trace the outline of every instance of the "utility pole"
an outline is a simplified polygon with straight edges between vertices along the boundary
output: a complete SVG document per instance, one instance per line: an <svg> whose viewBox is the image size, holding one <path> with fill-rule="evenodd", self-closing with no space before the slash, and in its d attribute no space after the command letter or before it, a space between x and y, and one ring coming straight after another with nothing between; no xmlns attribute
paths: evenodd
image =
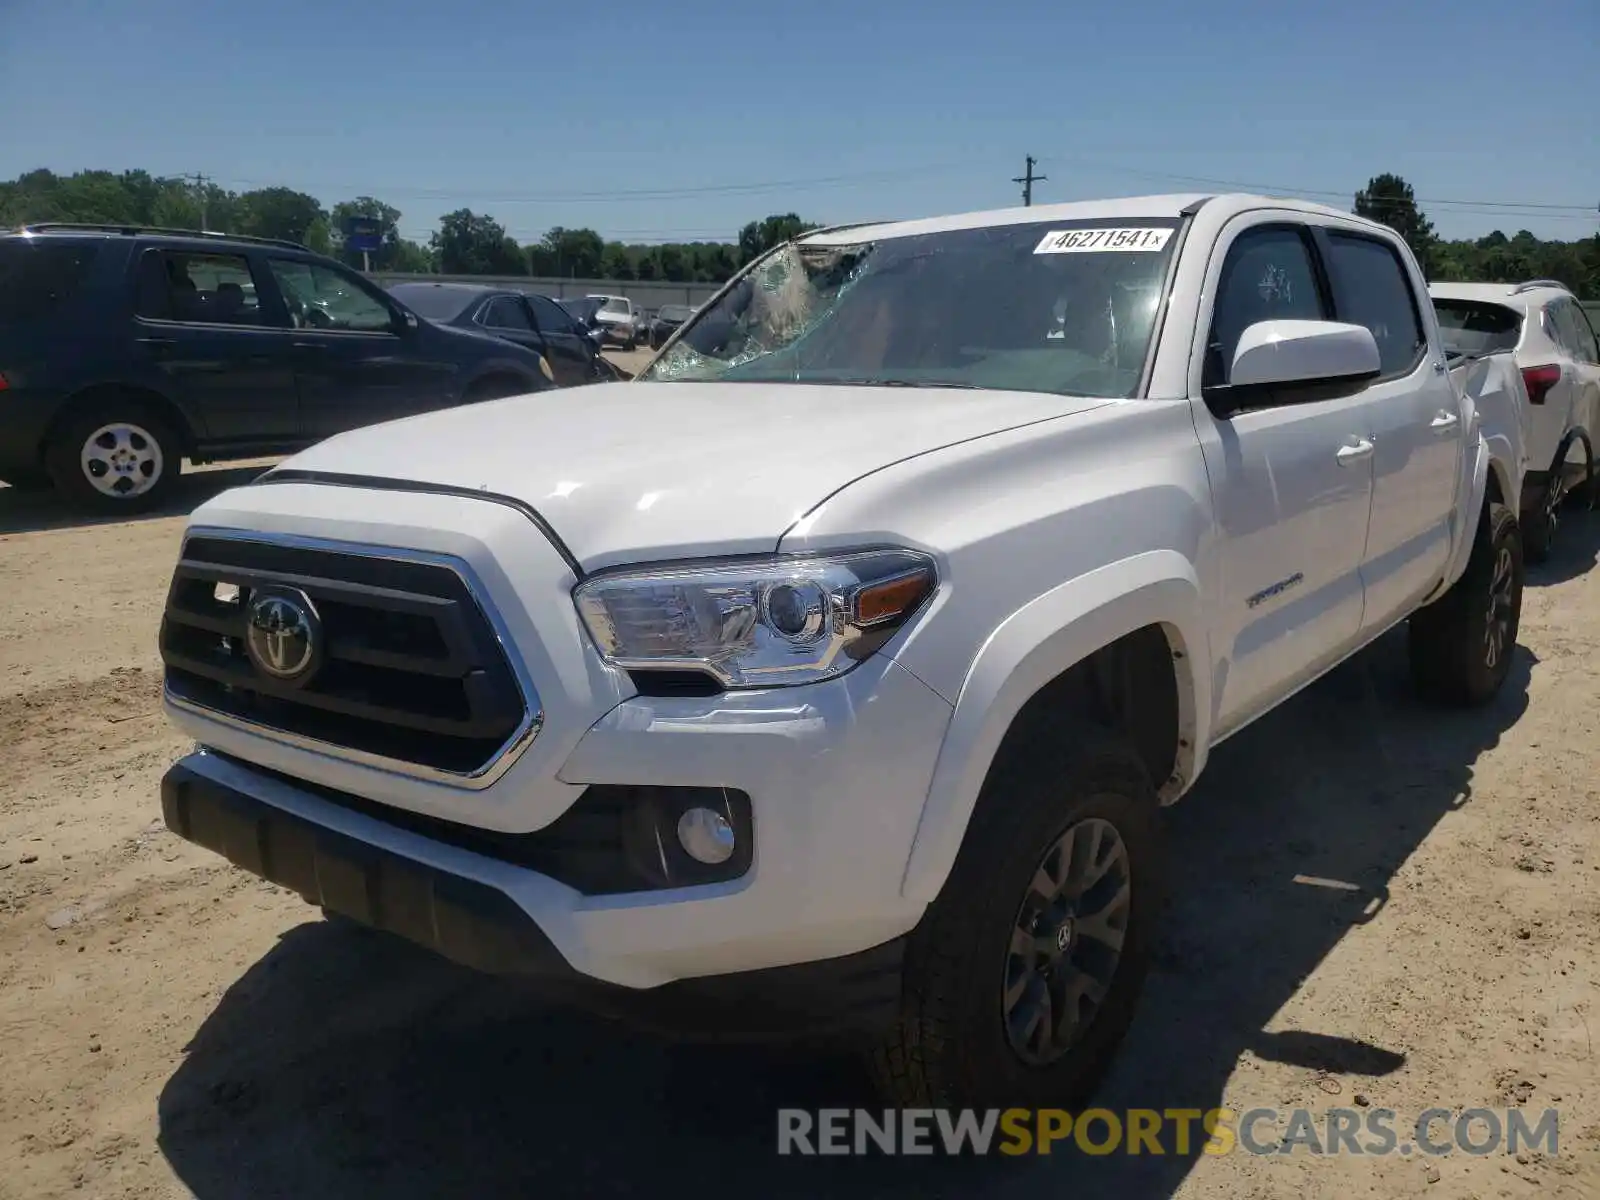
<svg viewBox="0 0 1600 1200"><path fill-rule="evenodd" d="M207 232L207 185L211 182L204 174L197 174L179 176L187 182L192 182L197 190L197 196L200 209L200 223L202 232Z"/></svg>
<svg viewBox="0 0 1600 1200"><path fill-rule="evenodd" d="M1026 158L1025 176L1015 177L1012 182L1023 184L1023 206L1031 206L1032 187L1033 183L1046 180L1047 176L1035 175L1033 169L1037 160L1029 154Z"/></svg>

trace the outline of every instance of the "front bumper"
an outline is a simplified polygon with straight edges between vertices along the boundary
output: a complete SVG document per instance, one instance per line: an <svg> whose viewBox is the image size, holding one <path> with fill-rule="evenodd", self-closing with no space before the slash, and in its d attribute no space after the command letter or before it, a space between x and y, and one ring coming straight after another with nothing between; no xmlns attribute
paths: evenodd
<svg viewBox="0 0 1600 1200"><path fill-rule="evenodd" d="M883 653L838 678L809 686L695 697L635 695L627 676L602 663L579 625L570 594L574 578L546 538L515 510L467 497L346 488L331 505L328 488L301 483L235 489L208 503L196 516L197 528L247 530L259 536L407 548L459 562L500 622L500 634L542 711L541 731L503 772L483 787L458 785L351 758L334 747L295 744L260 726L230 722L168 700L168 716L195 742L211 750L184 760L189 773L308 825L504 898L493 903L519 923L529 923L575 975L633 991L841 959L890 943L916 926L926 902L904 895L904 876L952 711L950 703ZM747 796L751 845L747 871L722 881L645 890L594 887L496 844L455 836L462 829L516 837L548 834L595 788L721 788ZM500 952L460 951L493 968ZM422 818L451 824L453 831L424 828ZM510 962L527 959L520 943Z"/></svg>
<svg viewBox="0 0 1600 1200"><path fill-rule="evenodd" d="M504 890L483 879L442 866L434 855L375 842L350 829L339 829L273 803L239 786L248 775L269 784L269 778L203 751L172 766L161 783L164 822L176 835L220 854L252 874L295 891L307 901L412 942L471 969L532 982L549 995L662 1033L722 1040L789 1038L800 1036L870 1037L891 1022L898 1011L904 938L900 936L861 952L809 963L686 980L643 991L605 983L575 970L525 909Z"/></svg>

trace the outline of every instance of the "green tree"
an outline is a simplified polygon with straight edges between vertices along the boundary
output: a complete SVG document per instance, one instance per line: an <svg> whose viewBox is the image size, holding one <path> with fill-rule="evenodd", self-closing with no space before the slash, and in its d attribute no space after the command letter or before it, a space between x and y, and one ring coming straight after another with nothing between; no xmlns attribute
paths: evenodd
<svg viewBox="0 0 1600 1200"><path fill-rule="evenodd" d="M1407 243L1427 274L1431 272L1435 238L1432 224L1419 208L1411 185L1398 175L1386 173L1370 179L1366 187L1354 196L1354 210L1356 214L1385 224L1397 231Z"/></svg>
<svg viewBox="0 0 1600 1200"><path fill-rule="evenodd" d="M308 249L320 254L331 255L333 247L331 231L327 218L319 215L312 223L303 240Z"/></svg>
<svg viewBox="0 0 1600 1200"><path fill-rule="evenodd" d="M633 258L626 246L619 242L605 243L602 257L600 278L619 280L631 280L637 277Z"/></svg>
<svg viewBox="0 0 1600 1200"><path fill-rule="evenodd" d="M316 197L285 187L271 187L244 193L237 197L235 214L228 228L229 232L305 243L309 233L317 222L322 221L326 232L326 213Z"/></svg>
<svg viewBox="0 0 1600 1200"><path fill-rule="evenodd" d="M485 215L480 215L464 208L444 215L430 242L442 272L448 274L527 274L527 261L521 249L500 223Z"/></svg>
<svg viewBox="0 0 1600 1200"><path fill-rule="evenodd" d="M598 233L590 229L571 229L557 226L551 229L535 247L530 247L529 262L534 274L564 278L601 278L605 260L605 243Z"/></svg>
<svg viewBox="0 0 1600 1200"><path fill-rule="evenodd" d="M658 247L656 252L662 278L672 282L682 282L688 280L690 273L689 266L685 259L684 248L676 244L665 244Z"/></svg>
<svg viewBox="0 0 1600 1200"><path fill-rule="evenodd" d="M422 274L436 272L438 268L435 254L427 247L406 239L399 239L396 243L393 256L387 268L398 272Z"/></svg>
<svg viewBox="0 0 1600 1200"><path fill-rule="evenodd" d="M742 228L738 239L739 265L743 266L776 246L793 239L801 234L818 226L802 221L794 212L782 215L772 215L758 222L754 220Z"/></svg>

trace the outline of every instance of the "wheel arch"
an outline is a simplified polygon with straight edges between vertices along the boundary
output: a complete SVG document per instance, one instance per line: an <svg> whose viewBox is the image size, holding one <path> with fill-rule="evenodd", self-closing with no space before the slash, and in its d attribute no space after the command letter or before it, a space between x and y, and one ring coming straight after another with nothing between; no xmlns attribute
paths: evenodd
<svg viewBox="0 0 1600 1200"><path fill-rule="evenodd" d="M996 762L1037 730L1110 715L1142 752L1163 803L1182 796L1203 767L1211 717L1210 647L1204 632L1199 585L1192 563L1176 551L1162 550L1138 555L1074 579L1036 598L1002 623L979 650L963 683L934 771L903 879L902 893L931 903L947 879L975 811L985 779Z"/></svg>
<svg viewBox="0 0 1600 1200"><path fill-rule="evenodd" d="M530 372L524 365L503 360L495 360L481 366L477 372L470 377L462 389L461 396L464 401L474 393L498 382L514 383L517 388L530 392L541 390L548 385L539 371Z"/></svg>
<svg viewBox="0 0 1600 1200"><path fill-rule="evenodd" d="M179 438L181 455L191 458L198 449L199 441L195 427L181 407L165 394L145 386L120 382L106 382L90 385L74 393L64 401L50 422L36 451L39 461L43 462L48 448L61 433L65 426L85 410L95 405L131 401L149 410L163 419Z"/></svg>
<svg viewBox="0 0 1600 1200"><path fill-rule="evenodd" d="M1594 445L1588 431L1581 426L1572 426L1564 435L1552 460L1551 470L1555 470L1560 465L1567 463L1575 445L1581 444L1584 450L1589 473L1594 471Z"/></svg>

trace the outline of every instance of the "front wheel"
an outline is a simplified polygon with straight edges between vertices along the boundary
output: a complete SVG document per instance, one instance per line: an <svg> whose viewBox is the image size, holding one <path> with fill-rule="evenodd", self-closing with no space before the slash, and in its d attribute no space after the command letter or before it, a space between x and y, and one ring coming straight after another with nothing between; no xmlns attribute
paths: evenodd
<svg viewBox="0 0 1600 1200"><path fill-rule="evenodd" d="M1502 504L1489 504L1482 515L1466 571L1443 597L1413 614L1409 621L1408 640L1411 671L1420 691L1438 701L1460 705L1482 705L1495 697L1508 675L1517 640L1524 581L1522 538L1513 512Z"/></svg>
<svg viewBox="0 0 1600 1200"><path fill-rule="evenodd" d="M952 875L910 939L905 957L900 1019L871 1057L872 1072L887 1102L903 1106L997 1107L1046 1105L1076 1107L1096 1086L1131 1022L1146 970L1160 903L1158 800L1145 768L1133 751L1115 741L1084 749L1037 747L992 771Z"/></svg>
<svg viewBox="0 0 1600 1200"><path fill-rule="evenodd" d="M462 400L467 404L474 404L528 393L536 389L523 380L512 376L492 376L476 382L468 388Z"/></svg>
<svg viewBox="0 0 1600 1200"><path fill-rule="evenodd" d="M142 512L162 504L176 484L181 468L181 451L178 437L159 416L134 402L101 404L72 417L54 436L46 451L46 462L57 489L72 502L96 512L110 514Z"/></svg>

